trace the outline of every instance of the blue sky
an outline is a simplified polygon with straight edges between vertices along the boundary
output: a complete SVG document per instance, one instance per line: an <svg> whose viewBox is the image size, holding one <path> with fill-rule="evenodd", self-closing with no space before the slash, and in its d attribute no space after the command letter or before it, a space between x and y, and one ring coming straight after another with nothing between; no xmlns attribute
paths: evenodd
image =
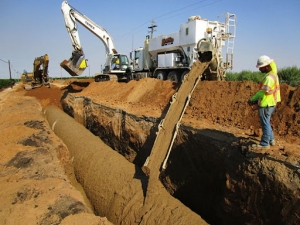
<svg viewBox="0 0 300 225"><path fill-rule="evenodd" d="M237 20L236 27L236 37L234 43L234 72L245 70L256 71L255 65L257 58L261 55L267 55L274 58L279 68L294 66L300 67L300 12L300 0L187 0L183 1L175 0L157 0L97 1L69 0L68 3L99 25L105 28L112 37L116 48L120 53L127 54L134 48L141 47L151 24L151 20L155 21L157 26L154 37L159 35L173 33L178 31L181 23L186 22L191 15L198 15L209 20L217 20L218 16L228 12L236 15ZM50 77L66 77L70 75L59 67L60 62L70 57L73 50L69 36L65 28L63 17L61 11L62 0L0 0L0 25L1 29L0 54L0 79L9 78L8 61L9 59L12 67L11 73L13 78L19 78L24 69L31 73L34 58L46 54L50 56L49 73ZM90 67L83 72L82 76L93 76L96 72L100 72L101 68L105 61L105 48L101 41L84 27L78 24L81 43Z"/></svg>

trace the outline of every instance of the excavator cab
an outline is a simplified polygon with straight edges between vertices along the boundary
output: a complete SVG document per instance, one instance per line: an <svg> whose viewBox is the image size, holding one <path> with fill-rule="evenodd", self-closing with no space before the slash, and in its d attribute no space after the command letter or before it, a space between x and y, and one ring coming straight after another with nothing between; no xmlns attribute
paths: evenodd
<svg viewBox="0 0 300 225"><path fill-rule="evenodd" d="M82 51L73 51L72 54L71 58L69 60L65 60L60 63L60 66L66 70L71 76L80 76L84 71L87 67L85 56Z"/></svg>
<svg viewBox="0 0 300 225"><path fill-rule="evenodd" d="M103 71L103 73L112 74L124 74L127 68L128 66L129 68L129 61L127 56L122 54L107 54L106 58L106 62Z"/></svg>
<svg viewBox="0 0 300 225"><path fill-rule="evenodd" d="M129 61L126 55L119 54L115 54L110 57L112 57L111 62L111 68L110 66L111 71L126 71L126 70L129 65Z"/></svg>
<svg viewBox="0 0 300 225"><path fill-rule="evenodd" d="M112 60L111 66L111 70L119 70L120 68L120 60L118 56L114 56Z"/></svg>

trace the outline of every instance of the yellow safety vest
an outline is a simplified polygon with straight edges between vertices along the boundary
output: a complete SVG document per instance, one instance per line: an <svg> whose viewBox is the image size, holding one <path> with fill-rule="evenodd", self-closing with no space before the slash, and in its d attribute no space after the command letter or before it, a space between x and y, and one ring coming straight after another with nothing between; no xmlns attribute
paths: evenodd
<svg viewBox="0 0 300 225"><path fill-rule="evenodd" d="M280 89L279 79L277 75L277 69L275 64L274 62L275 68L270 67L273 69L264 77L259 86L259 90L261 90L265 91L265 95L260 99L258 100L258 104L260 107L275 106L276 106L277 102L281 102Z"/></svg>

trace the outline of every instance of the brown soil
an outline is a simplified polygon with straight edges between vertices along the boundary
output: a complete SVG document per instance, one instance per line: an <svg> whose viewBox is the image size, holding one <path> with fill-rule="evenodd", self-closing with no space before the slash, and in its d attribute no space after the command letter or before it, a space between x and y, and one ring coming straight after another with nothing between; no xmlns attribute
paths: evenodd
<svg viewBox="0 0 300 225"><path fill-rule="evenodd" d="M0 92L0 108L1 112L0 123L0 145L1 149L0 168L1 197L0 210L0 224L59 224L62 220L64 224L108 224L108 220L93 215L93 210L76 181L73 172L67 149L63 142L54 135L42 114L42 108L48 105L54 105L60 107L60 100L63 93L67 90L75 95L86 96L95 102L115 108L119 108L133 114L157 117L163 117L171 97L175 93L179 86L166 81L151 79L143 79L139 81L131 81L127 83L120 83L113 81L96 83L92 80L55 81L50 88L42 87L29 91L25 91L21 84ZM256 92L257 84L250 82L225 82L205 81L199 83L193 94L189 105L183 118L183 123L196 128L207 127L224 130L237 136L244 136L258 142L261 134L257 112L252 110L247 104L248 99ZM272 118L272 124L277 141L276 145L266 152L272 156L283 155L300 158L300 88L293 88L287 85L281 85L282 100Z"/></svg>
<svg viewBox="0 0 300 225"><path fill-rule="evenodd" d="M188 107L183 118L183 123L202 127L204 123L210 126L218 126L222 129L226 128L228 132L235 134L239 128L245 133L257 137L261 135L259 120L256 109L254 111L248 106L247 101L257 92L258 84L251 82L229 82L203 81L198 84L192 96ZM132 81L128 83L109 82L97 83L91 82L88 87L83 89L80 93L72 93L76 96L87 96L95 102L115 108L120 108L131 114L161 117L172 96L178 88L178 85L165 81L150 79L144 79L139 81ZM272 118L271 123L278 142L282 141L298 145L300 144L300 102L300 88L294 88L282 83L281 88L282 102L278 104L276 111ZM78 91L79 87L76 82L72 84L73 89Z"/></svg>

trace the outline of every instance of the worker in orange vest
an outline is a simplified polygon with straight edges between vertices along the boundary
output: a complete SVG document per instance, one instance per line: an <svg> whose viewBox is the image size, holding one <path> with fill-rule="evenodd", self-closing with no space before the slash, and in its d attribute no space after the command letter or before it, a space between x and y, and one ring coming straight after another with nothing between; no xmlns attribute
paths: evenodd
<svg viewBox="0 0 300 225"><path fill-rule="evenodd" d="M257 102L258 109L258 113L263 134L262 135L261 140L259 144L254 144L253 147L264 149L269 149L270 145L275 146L275 141L274 134L270 123L271 117L275 110L277 102L281 102L280 91L280 86L279 79L277 73L277 68L275 62L269 56L263 55L257 61L256 67L259 68L260 72L266 74L263 78L259 85L259 89L256 93L248 102L249 106L253 104L253 102Z"/></svg>

